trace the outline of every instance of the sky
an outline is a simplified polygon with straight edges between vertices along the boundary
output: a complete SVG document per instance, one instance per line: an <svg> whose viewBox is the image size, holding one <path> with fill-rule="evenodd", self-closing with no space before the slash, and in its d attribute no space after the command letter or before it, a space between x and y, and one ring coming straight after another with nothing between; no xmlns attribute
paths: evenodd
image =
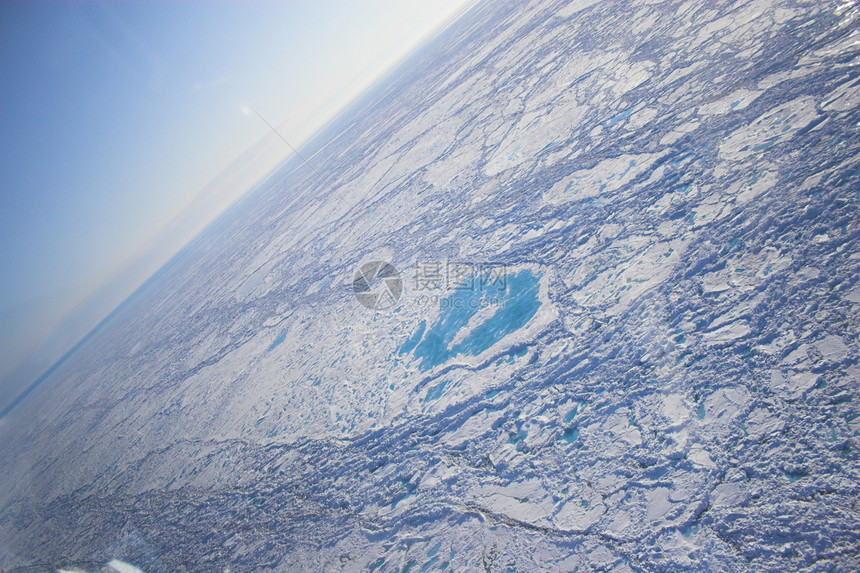
<svg viewBox="0 0 860 573"><path fill-rule="evenodd" d="M345 0L341 1L239 2L0 2L0 411L219 214L292 153L256 114L241 113L247 105L266 118L291 145L299 146L355 97L467 5L464 0Z"/></svg>

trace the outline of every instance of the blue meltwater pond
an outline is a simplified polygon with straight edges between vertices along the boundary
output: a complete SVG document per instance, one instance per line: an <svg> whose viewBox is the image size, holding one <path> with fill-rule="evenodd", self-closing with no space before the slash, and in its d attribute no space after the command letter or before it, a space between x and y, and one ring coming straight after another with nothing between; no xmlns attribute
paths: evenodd
<svg viewBox="0 0 860 573"><path fill-rule="evenodd" d="M476 356L488 349L507 335L525 326L536 313L541 304L539 297L539 278L529 270L522 270L516 274L508 276L504 290L457 290L440 302L442 312L433 325L428 328L423 320L414 333L399 349L400 354L414 353L415 358L420 359L420 368L426 371L458 355ZM496 310L487 320L477 325L457 344L452 344L459 331L468 325L471 319L490 304Z"/></svg>

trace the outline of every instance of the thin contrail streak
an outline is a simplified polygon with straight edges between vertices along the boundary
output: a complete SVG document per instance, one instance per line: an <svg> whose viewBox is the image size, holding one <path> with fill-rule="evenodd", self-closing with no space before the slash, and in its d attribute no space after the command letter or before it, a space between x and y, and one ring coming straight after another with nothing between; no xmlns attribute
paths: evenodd
<svg viewBox="0 0 860 573"><path fill-rule="evenodd" d="M248 105L246 107L251 110L276 134L309 169L322 179L322 175L307 161L303 155L282 136L272 124L268 121L255 109ZM346 205L350 210L354 205L335 187L334 192Z"/></svg>
<svg viewBox="0 0 860 573"><path fill-rule="evenodd" d="M293 152L297 156L302 160L304 164L308 166L317 176L322 177L313 167L301 154L298 150L294 147L278 132L276 128L261 115L257 110L250 106L246 106L250 109L281 139Z"/></svg>

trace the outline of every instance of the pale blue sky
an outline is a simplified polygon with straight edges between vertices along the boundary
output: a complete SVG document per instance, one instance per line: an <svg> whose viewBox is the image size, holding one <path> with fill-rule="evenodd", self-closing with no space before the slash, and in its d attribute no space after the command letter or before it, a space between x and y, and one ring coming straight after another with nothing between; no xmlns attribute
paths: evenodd
<svg viewBox="0 0 860 573"><path fill-rule="evenodd" d="M0 4L0 380L0 408L44 370L217 214L290 153L257 117L241 114L242 104L254 106L294 145L299 145L339 109L465 4L462 0L362 1L338 2L29 2ZM254 161L236 159L254 145Z"/></svg>

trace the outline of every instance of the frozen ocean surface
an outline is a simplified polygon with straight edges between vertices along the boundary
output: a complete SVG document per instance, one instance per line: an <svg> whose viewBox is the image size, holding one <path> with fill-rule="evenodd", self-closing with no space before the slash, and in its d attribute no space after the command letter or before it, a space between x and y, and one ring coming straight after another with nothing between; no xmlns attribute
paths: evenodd
<svg viewBox="0 0 860 573"><path fill-rule="evenodd" d="M291 159L178 255L47 376L0 422L0 570L11 571L102 570L203 571L512 571L860 571L860 362L860 27L854 2L490 2L477 5L355 103L302 151L315 170ZM373 311L352 294L357 268L370 261L388 261L400 272L403 293L389 310Z"/></svg>

